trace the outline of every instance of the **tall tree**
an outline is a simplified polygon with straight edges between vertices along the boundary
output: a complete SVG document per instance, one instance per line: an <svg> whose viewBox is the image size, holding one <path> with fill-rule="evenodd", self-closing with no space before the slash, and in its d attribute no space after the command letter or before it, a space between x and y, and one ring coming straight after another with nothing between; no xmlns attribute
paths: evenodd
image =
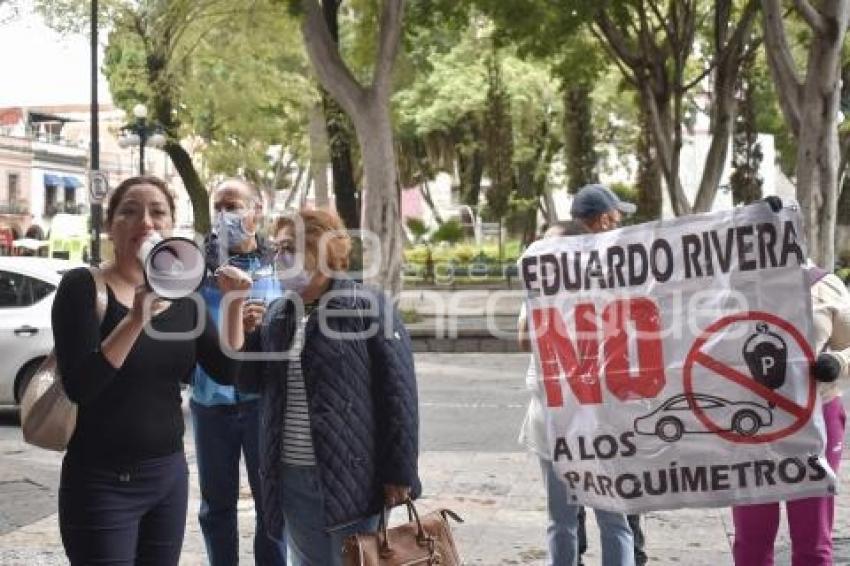
<svg viewBox="0 0 850 566"><path fill-rule="evenodd" d="M797 194L803 213L810 254L815 261L827 268L833 267L835 255L835 229L838 194L839 149L838 120L840 89L841 56L850 14L850 0L831 0L819 3L817 7L807 0L794 0L796 14L807 24L810 33L807 62L804 79L792 55L786 33L782 3L778 0L762 0L763 20L767 57L784 117L797 142L796 178Z"/></svg>
<svg viewBox="0 0 850 566"><path fill-rule="evenodd" d="M743 9L737 27L733 23L732 0L720 0L714 3L714 53L709 70L713 70L711 107L712 137L698 192L691 204L680 182L680 154L683 143L684 99L686 92L698 84L704 76L688 77L688 63L694 51L696 34L702 14L698 0L670 0L665 13L653 0L636 0L620 3L620 9L611 14L607 6L598 7L593 16L592 28L612 53L626 77L635 87L649 113L651 130L661 169L674 211L677 215L708 210L713 203L721 174L726 162L728 144L734 122L736 102L735 91L737 76L758 5L755 0L749 0Z"/></svg>
<svg viewBox="0 0 850 566"><path fill-rule="evenodd" d="M341 56L338 45L331 34L321 5L315 0L302 0L298 5L303 12L302 32L312 65L321 84L341 106L352 120L361 151L365 175L365 184L362 190L361 227L378 238L379 246L368 237L364 242L364 268L369 274L368 280L397 295L401 288L402 239L398 182L390 107L390 99L392 92L392 73L399 49L402 32L404 0L382 0L379 21L377 47L371 81L366 85L357 79Z"/></svg>
<svg viewBox="0 0 850 566"><path fill-rule="evenodd" d="M641 98L641 105L649 111L651 133L660 168L675 214L684 214L697 210L706 210L713 203L720 175L724 167L735 107L734 89L739 64L747 44L758 5L757 0L747 0L739 11L731 0L707 3L696 0L672 0L662 3L652 0L581 0L476 0L493 16L504 33L537 49L557 55L565 39L583 29L593 33ZM711 96L712 140L698 193L692 204L685 192L680 179L680 154L683 143L686 94L702 82L709 73L713 75ZM695 48L698 34L705 20L712 21L716 31L715 40L706 45L704 50ZM693 72L693 64L702 51L710 54L710 64L700 72Z"/></svg>
<svg viewBox="0 0 850 566"><path fill-rule="evenodd" d="M758 139L758 134L756 122L755 95L755 86L753 78L753 68L755 61L755 52L745 64L739 82L740 110L736 120L733 137L733 152L732 163L733 171L730 178L730 182L734 204L748 204L762 197L762 180L759 174L759 170L763 155Z"/></svg>
<svg viewBox="0 0 850 566"><path fill-rule="evenodd" d="M208 33L227 27L238 16L243 16L258 9L258 3L234 5L226 0L173 0L166 2L129 3L118 0L104 0L100 5L104 21L110 23L109 44L105 57L106 72L111 84L114 79L120 82L112 90L117 103L129 106L144 101L150 109L150 118L164 128L167 138L164 149L180 176L192 203L196 231L204 233L209 230L210 222L208 196L192 157L180 143L184 133L181 97L186 70L195 51ZM36 9L44 15L49 25L61 31L85 32L90 4L89 0L36 0Z"/></svg>
<svg viewBox="0 0 850 566"><path fill-rule="evenodd" d="M596 171L597 159L592 123L592 109L591 90L588 84L576 84L564 89L564 139L568 184L569 191L574 193L584 185L598 181L598 176Z"/></svg>
<svg viewBox="0 0 850 566"><path fill-rule="evenodd" d="M638 162L637 182L638 198L636 215L640 221L647 221L660 219L662 212L662 181L657 153L649 124L649 111L643 108L640 115L641 120L636 151Z"/></svg>
<svg viewBox="0 0 850 566"><path fill-rule="evenodd" d="M352 147L355 141L350 118L326 89L322 88L322 102L328 138L336 209L348 229L359 229L361 212L357 198L358 191L354 168ZM329 32L335 43L339 46L339 13L343 0L322 0L322 9Z"/></svg>
<svg viewBox="0 0 850 566"><path fill-rule="evenodd" d="M488 64L488 75L489 81L487 94L486 127L486 145L490 186L487 192L487 210L490 216L501 224L508 212L512 192L514 191L514 147L511 114L511 102L502 79L501 66L495 48Z"/></svg>

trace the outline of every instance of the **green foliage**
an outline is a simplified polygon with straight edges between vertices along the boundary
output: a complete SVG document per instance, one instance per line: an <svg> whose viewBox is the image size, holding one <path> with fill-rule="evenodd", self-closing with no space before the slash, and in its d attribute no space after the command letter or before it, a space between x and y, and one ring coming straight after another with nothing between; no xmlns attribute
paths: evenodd
<svg viewBox="0 0 850 566"><path fill-rule="evenodd" d="M453 219L441 224L436 231L432 234L431 239L434 243L446 242L451 245L461 241L464 237L464 231L462 225L457 220Z"/></svg>
<svg viewBox="0 0 850 566"><path fill-rule="evenodd" d="M414 238L414 242L418 243L418 242L422 241L427 234L429 230L423 221L420 218L410 217L406 219L406 226L410 231Z"/></svg>
<svg viewBox="0 0 850 566"><path fill-rule="evenodd" d="M453 259L460 263L470 263L477 254L476 248L472 245L467 244L465 245L456 245L453 249Z"/></svg>
<svg viewBox="0 0 850 566"><path fill-rule="evenodd" d="M399 313L401 317L404 324L412 324L420 322L424 318L416 309L412 308L410 309L400 309Z"/></svg>
<svg viewBox="0 0 850 566"><path fill-rule="evenodd" d="M281 37L297 37L299 33L298 22L281 14L269 14L262 18L244 18L235 20L227 26L210 31L198 47L187 75L183 98L186 124L206 141L203 152L210 174L243 174L272 188L288 187L287 171L281 171L284 159L293 159L304 164L309 156L308 120L310 108L318 102L318 92L309 77L307 59L301 42L281 41ZM279 151L271 153L271 147L280 147Z"/></svg>
<svg viewBox="0 0 850 566"><path fill-rule="evenodd" d="M224 6L210 0L189 5L181 12L176 9L181 2L170 2L167 7L135 12L128 7L114 13L115 22L110 36L103 66L116 104L128 111L141 101L153 109L165 103L173 109L168 114L169 134L176 139L197 135L205 143L197 149L203 156L206 172L209 176L242 174L261 185L281 185L282 155L298 158L307 154L307 112L318 96L307 74L307 63L301 42L280 41L280 37L298 37L298 21L286 17L278 7L267 2L256 2L249 8L234 8L222 16L215 13ZM161 53L169 53L156 70L150 65ZM197 16L197 22L174 21L179 15ZM274 154L269 149L276 146L282 148Z"/></svg>
<svg viewBox="0 0 850 566"><path fill-rule="evenodd" d="M490 86L488 59L481 54L492 51L494 40L491 21L467 7L461 10L468 18L460 24L456 15L449 17L448 25L436 25L426 16L413 17L414 24L408 28L409 50L401 62L403 87L395 95L394 102L401 148L400 165L402 177L412 183L418 179L431 177L438 171L458 171L461 201L474 207L479 203L477 187L480 180L482 166L486 167L484 174L491 178L492 161L485 157L487 133L486 119ZM503 173L513 175L514 164L523 163L532 170L535 178L546 179L551 159L560 144L560 126L562 103L559 93L560 85L552 75L549 63L518 55L512 45L499 48L500 78L506 110L504 126L510 130L513 148Z"/></svg>
<svg viewBox="0 0 850 566"><path fill-rule="evenodd" d="M478 246L468 243L445 247L440 246L432 247L425 245L418 245L404 250L404 259L406 263L424 266L427 260L429 247L431 251L432 262L439 263L451 262L458 263L486 263L493 264L499 261L499 250L497 244L487 244ZM516 239L505 241L503 252L503 262L514 262L520 257L522 248L521 241Z"/></svg>

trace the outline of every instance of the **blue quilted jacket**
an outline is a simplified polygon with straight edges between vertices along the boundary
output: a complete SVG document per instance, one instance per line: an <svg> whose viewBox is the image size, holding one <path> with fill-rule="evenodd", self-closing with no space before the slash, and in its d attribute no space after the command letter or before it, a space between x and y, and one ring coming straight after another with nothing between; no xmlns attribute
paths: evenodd
<svg viewBox="0 0 850 566"><path fill-rule="evenodd" d="M379 512L383 502L383 484L410 485L414 498L422 492L418 472L418 409L417 390L410 338L396 310L384 295L346 279L336 279L307 322L301 360L308 400L313 443L323 494L327 529L338 528ZM280 496L281 451L285 398L285 379L288 364L283 354L276 354L276 360L244 362L239 389L260 393L260 472L264 520L271 536L279 537L283 526ZM287 352L295 330L295 307L288 295L270 304L259 330L247 338L246 352ZM335 333L361 336L354 340L337 337L320 329L320 321Z"/></svg>

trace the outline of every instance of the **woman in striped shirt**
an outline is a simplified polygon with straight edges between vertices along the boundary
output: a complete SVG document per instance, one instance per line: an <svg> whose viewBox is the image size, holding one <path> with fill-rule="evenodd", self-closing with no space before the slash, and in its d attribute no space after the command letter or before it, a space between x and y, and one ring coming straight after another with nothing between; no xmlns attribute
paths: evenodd
<svg viewBox="0 0 850 566"><path fill-rule="evenodd" d="M246 349L266 360L244 364L240 387L261 392L261 475L265 521L273 536L285 535L294 565L327 566L341 564L341 547L347 535L374 530L382 507L391 507L419 494L417 392L410 339L394 306L381 293L362 286L346 276L351 240L338 216L324 210L305 210L278 220L272 232L277 245L276 268L286 294L269 306L258 331L248 337Z"/></svg>

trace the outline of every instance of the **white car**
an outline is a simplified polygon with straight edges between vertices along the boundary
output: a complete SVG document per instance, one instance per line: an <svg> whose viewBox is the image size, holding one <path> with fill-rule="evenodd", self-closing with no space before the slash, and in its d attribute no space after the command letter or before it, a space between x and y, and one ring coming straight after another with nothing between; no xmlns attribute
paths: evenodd
<svg viewBox="0 0 850 566"><path fill-rule="evenodd" d="M0 261L0 405L19 405L23 386L53 346L53 337L51 327L51 310L56 288L64 273L83 264L73 261L35 257L11 257L1 256Z"/></svg>

